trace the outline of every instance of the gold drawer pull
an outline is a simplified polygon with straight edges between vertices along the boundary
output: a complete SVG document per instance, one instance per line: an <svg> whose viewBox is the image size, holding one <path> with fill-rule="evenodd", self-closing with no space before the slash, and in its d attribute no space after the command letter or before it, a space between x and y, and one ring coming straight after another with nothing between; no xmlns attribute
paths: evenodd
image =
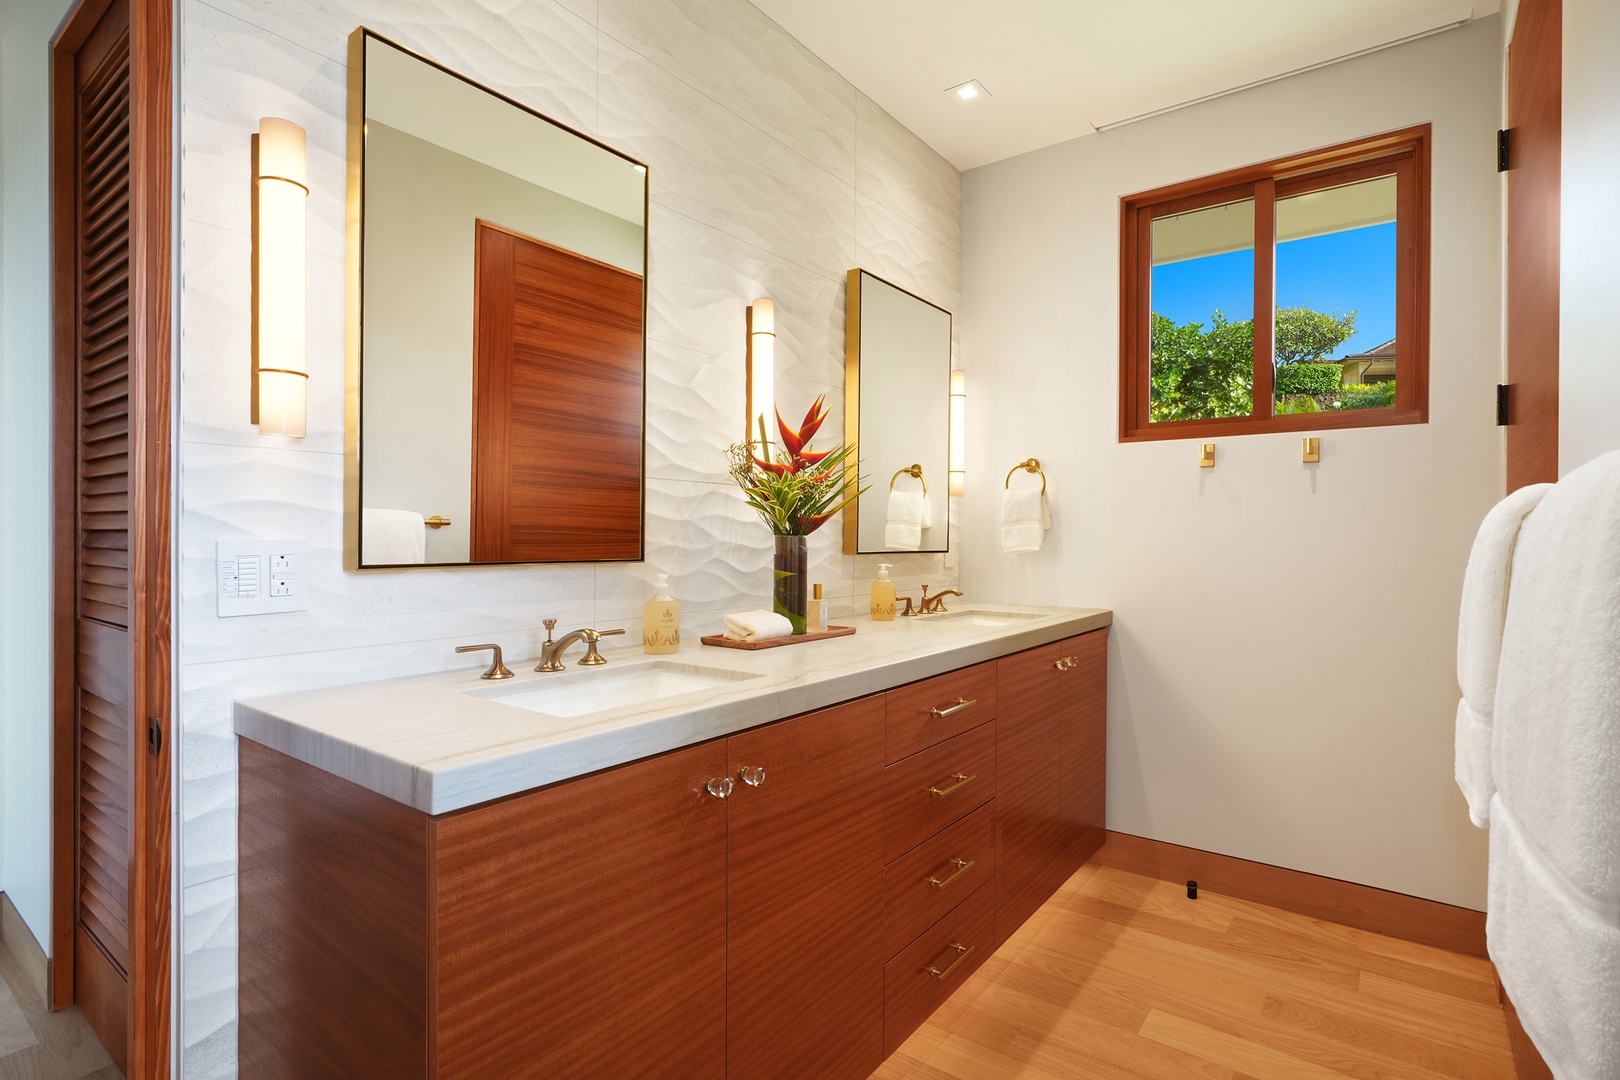
<svg viewBox="0 0 1620 1080"><path fill-rule="evenodd" d="M930 966L927 970L936 980L943 981L973 953L975 947L963 945L959 943L952 943L949 947L956 950L959 954L955 960L942 970Z"/></svg>
<svg viewBox="0 0 1620 1080"><path fill-rule="evenodd" d="M942 719L952 716L977 704L977 699L970 700L958 697L956 704L942 709L936 706L931 709L931 716Z"/></svg>
<svg viewBox="0 0 1620 1080"><path fill-rule="evenodd" d="M976 774L972 775L963 774L958 772L952 775L957 782L949 787L942 789L936 786L931 786L929 790L932 795L937 798L942 798L962 788L976 779Z"/></svg>
<svg viewBox="0 0 1620 1080"><path fill-rule="evenodd" d="M970 870L976 865L975 861L956 858L949 861L957 867L955 872L943 879L933 876L928 879L929 884L938 889L944 889Z"/></svg>

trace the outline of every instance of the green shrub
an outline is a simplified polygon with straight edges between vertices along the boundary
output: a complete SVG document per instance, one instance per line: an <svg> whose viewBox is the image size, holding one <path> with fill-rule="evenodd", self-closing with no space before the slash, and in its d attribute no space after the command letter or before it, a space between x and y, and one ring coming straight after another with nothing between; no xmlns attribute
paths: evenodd
<svg viewBox="0 0 1620 1080"><path fill-rule="evenodd" d="M1339 397L1339 409L1361 409L1390 407L1394 404L1396 388L1394 380L1389 382L1364 384L1346 388Z"/></svg>
<svg viewBox="0 0 1620 1080"><path fill-rule="evenodd" d="M1314 397L1302 395L1285 398L1278 398L1274 408L1274 415L1306 414L1319 412L1320 409Z"/></svg>
<svg viewBox="0 0 1620 1080"><path fill-rule="evenodd" d="M1342 369L1338 363L1297 363L1280 366L1276 369L1275 386L1278 395L1310 395L1335 393L1341 389Z"/></svg>

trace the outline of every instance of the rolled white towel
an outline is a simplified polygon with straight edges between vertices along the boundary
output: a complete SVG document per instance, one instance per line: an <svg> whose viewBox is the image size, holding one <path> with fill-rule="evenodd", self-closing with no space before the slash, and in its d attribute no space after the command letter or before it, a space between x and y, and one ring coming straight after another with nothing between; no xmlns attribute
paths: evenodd
<svg viewBox="0 0 1620 1080"><path fill-rule="evenodd" d="M1051 528L1049 507L1044 491L1035 487L1006 488L1002 499L1001 540L1003 551L1007 553L1026 553L1038 551L1044 542L1044 533Z"/></svg>
<svg viewBox="0 0 1620 1080"><path fill-rule="evenodd" d="M792 625L786 617L771 611L757 610L742 613L728 614L725 618L725 628L724 635L727 639L745 642L761 641L790 636L792 632Z"/></svg>
<svg viewBox="0 0 1620 1080"><path fill-rule="evenodd" d="M424 517L419 513L396 509L364 508L362 515L362 561L370 566L421 564L425 561L425 530Z"/></svg>
<svg viewBox="0 0 1620 1080"><path fill-rule="evenodd" d="M1473 542L1464 579L1458 631L1458 679L1462 694L1456 719L1454 776L1468 803L1471 821L1480 828L1488 827L1490 798L1496 789L1490 770L1490 747L1513 558L1523 522L1552 488L1552 484L1537 484L1518 489L1499 502L1485 517Z"/></svg>
<svg viewBox="0 0 1620 1080"><path fill-rule="evenodd" d="M915 551L921 547L921 535L927 513L927 503L922 493L913 491L891 491L888 502L888 515L885 533L885 547L890 550Z"/></svg>

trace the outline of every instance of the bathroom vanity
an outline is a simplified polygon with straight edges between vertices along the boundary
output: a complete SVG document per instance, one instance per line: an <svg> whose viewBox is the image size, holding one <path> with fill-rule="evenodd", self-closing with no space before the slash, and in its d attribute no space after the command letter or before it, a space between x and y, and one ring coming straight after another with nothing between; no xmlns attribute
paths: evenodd
<svg viewBox="0 0 1620 1080"><path fill-rule="evenodd" d="M521 675L505 684L480 683L474 670L240 702L240 1073L245 1077L472 1077L865 1078L1103 843L1108 612L1092 609L983 608L884 624L859 620L856 636L759 653L687 646L667 660L618 651L602 669Z"/></svg>

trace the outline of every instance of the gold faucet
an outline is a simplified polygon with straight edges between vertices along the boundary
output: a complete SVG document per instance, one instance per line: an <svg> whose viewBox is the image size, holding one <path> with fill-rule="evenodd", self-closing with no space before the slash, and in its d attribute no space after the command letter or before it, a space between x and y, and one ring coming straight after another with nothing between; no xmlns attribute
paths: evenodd
<svg viewBox="0 0 1620 1080"><path fill-rule="evenodd" d="M959 597L963 595L961 591L953 588L943 590L931 598L928 594L928 587L925 583L922 587L922 596L919 606L919 614L924 615L948 611L944 604L944 599L948 596L954 596Z"/></svg>
<svg viewBox="0 0 1620 1080"><path fill-rule="evenodd" d="M587 653L578 663L582 666L596 666L608 662L598 652L597 645L602 637L625 634L624 628L598 631L590 628L582 628L569 632L553 642L552 635L557 619L547 619L543 621L547 631L547 639L542 648L541 662L534 670L541 672L553 672L565 670L561 658L566 649L578 640L587 643Z"/></svg>

